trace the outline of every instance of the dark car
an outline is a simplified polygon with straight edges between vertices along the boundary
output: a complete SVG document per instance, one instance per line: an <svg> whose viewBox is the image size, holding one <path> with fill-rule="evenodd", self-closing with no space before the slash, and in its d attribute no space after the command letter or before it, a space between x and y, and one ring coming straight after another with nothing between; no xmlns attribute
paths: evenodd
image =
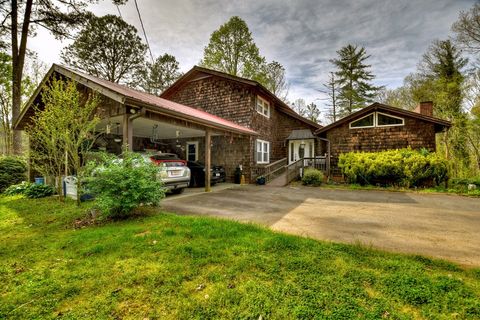
<svg viewBox="0 0 480 320"><path fill-rule="evenodd" d="M187 165L191 172L190 187L200 187L205 186L205 167L201 162L187 161ZM221 172L212 165L211 172L211 185L214 185L221 180Z"/></svg>
<svg viewBox="0 0 480 320"><path fill-rule="evenodd" d="M220 178L218 182L226 182L226 175L225 170L223 166L212 166L213 170L219 173L220 173Z"/></svg>

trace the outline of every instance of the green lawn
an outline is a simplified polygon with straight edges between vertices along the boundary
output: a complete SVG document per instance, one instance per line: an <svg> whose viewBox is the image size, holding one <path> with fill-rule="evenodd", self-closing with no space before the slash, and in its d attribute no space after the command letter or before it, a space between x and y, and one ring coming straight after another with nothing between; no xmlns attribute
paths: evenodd
<svg viewBox="0 0 480 320"><path fill-rule="evenodd" d="M30 200L17 197L0 197L0 319L78 318L97 319L111 318L154 319L208 319L212 318L235 319L313 319L366 319L480 319L480 270L464 270L451 263L419 257L387 253L362 247L321 242L273 232L256 226L206 218L176 216L172 214L154 214L125 221L108 223L75 230L72 222L84 213L87 207L76 209L73 203L62 205L51 199Z"/></svg>

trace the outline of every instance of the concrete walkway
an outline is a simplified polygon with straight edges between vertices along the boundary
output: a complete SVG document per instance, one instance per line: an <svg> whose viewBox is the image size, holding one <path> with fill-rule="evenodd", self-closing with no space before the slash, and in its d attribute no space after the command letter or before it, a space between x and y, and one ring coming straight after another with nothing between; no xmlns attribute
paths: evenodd
<svg viewBox="0 0 480 320"><path fill-rule="evenodd" d="M263 224L276 230L323 240L351 243L360 243L391 251L419 254L451 260L463 265L480 267L480 199L446 195L375 191L360 191L299 187L279 187L241 186L236 185L210 193L200 193L185 197L167 197L163 202L163 208L167 211L185 214L206 215Z"/></svg>

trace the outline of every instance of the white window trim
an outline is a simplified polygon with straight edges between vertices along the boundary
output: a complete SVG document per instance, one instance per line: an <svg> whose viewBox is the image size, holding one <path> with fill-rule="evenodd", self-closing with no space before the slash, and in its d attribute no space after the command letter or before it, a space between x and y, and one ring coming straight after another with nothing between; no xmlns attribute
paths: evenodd
<svg viewBox="0 0 480 320"><path fill-rule="evenodd" d="M349 128L352 129L358 129L371 128L378 127L382 128L383 127L387 127L404 126L405 124L405 119L397 116L380 112L373 112L360 118L354 120L349 123ZM390 117L402 120L402 123L400 124L382 125L378 125L378 114L381 114ZM352 123L353 123L368 117L372 115L373 113L373 124L372 126L352 127Z"/></svg>
<svg viewBox="0 0 480 320"><path fill-rule="evenodd" d="M257 94L257 98L255 108L256 112L267 118L270 118L270 108L271 110L270 102L258 95ZM258 109L258 104L260 100L262 103L262 111L264 112L260 112ZM267 104L266 113L265 115L265 104Z"/></svg>
<svg viewBox="0 0 480 320"><path fill-rule="evenodd" d="M255 159L257 164L269 164L270 162L270 143L269 141L257 139L255 142ZM259 151L257 147L258 147L258 143L260 143L262 147L261 146L262 160L260 161L258 161L258 153ZM263 147L266 143L267 148L267 152L266 150L267 156L267 161L263 161L263 155L265 152L265 150L263 150Z"/></svg>
<svg viewBox="0 0 480 320"><path fill-rule="evenodd" d="M400 126L404 126L405 122L404 118L402 118L397 116L393 116L393 115L380 112L376 112L375 121L376 119L376 126L379 127L389 127ZM383 125L379 125L378 122L378 114L379 114L394 118L401 120L402 122L401 124L397 124Z"/></svg>
<svg viewBox="0 0 480 320"><path fill-rule="evenodd" d="M360 118L354 120L349 123L349 128L352 129L359 129L368 128L372 128L376 126L376 117L375 112L373 112ZM356 122L363 119L371 116L372 114L373 116L373 124L374 125L370 126L352 127L352 123Z"/></svg>
<svg viewBox="0 0 480 320"><path fill-rule="evenodd" d="M198 152L199 142L197 141L187 141L186 144L186 160L189 161L188 159L189 151L188 149L189 145L195 145L195 160L193 161L198 161Z"/></svg>

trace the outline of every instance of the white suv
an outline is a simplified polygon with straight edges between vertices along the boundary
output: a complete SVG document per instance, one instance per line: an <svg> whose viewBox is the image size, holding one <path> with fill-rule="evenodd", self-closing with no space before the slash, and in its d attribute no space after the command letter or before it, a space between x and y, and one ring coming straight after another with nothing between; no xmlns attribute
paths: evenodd
<svg viewBox="0 0 480 320"><path fill-rule="evenodd" d="M182 192L186 188L189 186L191 173L189 168L187 166L187 161L180 159L176 154L168 153L159 153L161 152L153 154L141 154L145 159L149 159L151 161L156 165L160 167L159 177L163 183L166 188L172 192L178 194Z"/></svg>

